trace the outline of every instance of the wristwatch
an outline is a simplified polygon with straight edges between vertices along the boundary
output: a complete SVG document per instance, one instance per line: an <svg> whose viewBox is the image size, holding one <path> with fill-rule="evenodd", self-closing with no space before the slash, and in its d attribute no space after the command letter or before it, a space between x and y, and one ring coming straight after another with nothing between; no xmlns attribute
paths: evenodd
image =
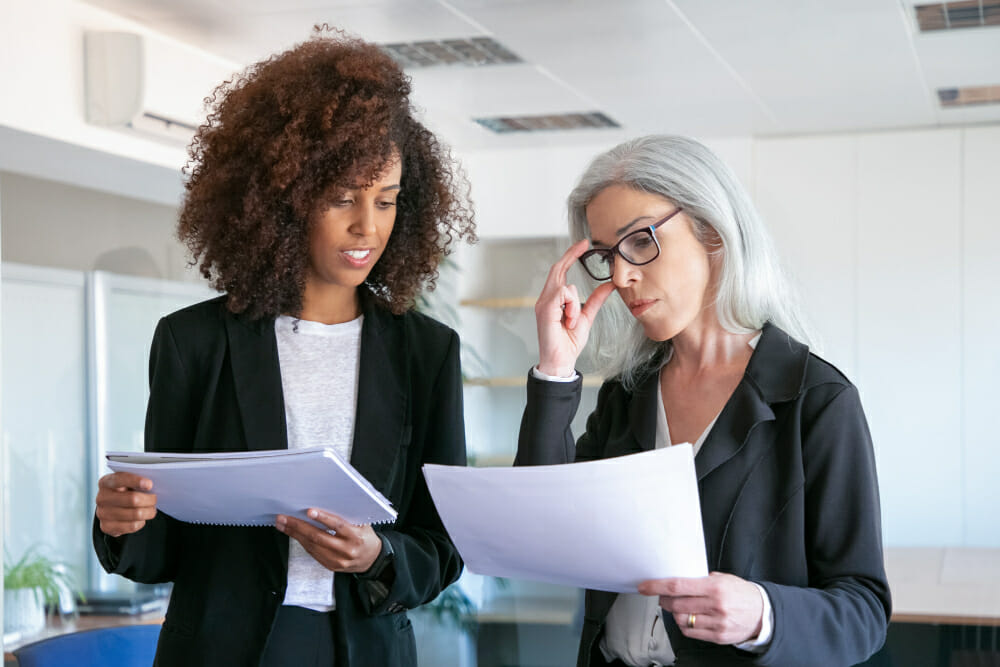
<svg viewBox="0 0 1000 667"><path fill-rule="evenodd" d="M372 565L366 572L354 574L364 590L363 596L367 598L364 602L369 614L384 604L388 598L395 579L394 554L391 543L385 536L380 534L381 548L379 553ZM404 610L403 606L393 602L385 611L391 613Z"/></svg>
<svg viewBox="0 0 1000 667"><path fill-rule="evenodd" d="M391 542L383 535L379 535L381 543L381 548L379 553L375 560L368 570L358 575L364 579L380 581L389 585L392 583L392 579L389 575L393 575L394 554Z"/></svg>

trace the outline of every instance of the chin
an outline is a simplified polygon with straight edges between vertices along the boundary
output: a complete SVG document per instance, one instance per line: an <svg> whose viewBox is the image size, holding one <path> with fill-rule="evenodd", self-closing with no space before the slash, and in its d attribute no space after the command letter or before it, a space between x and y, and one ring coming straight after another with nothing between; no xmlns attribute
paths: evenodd
<svg viewBox="0 0 1000 667"><path fill-rule="evenodd" d="M684 327L673 321L665 321L662 319L651 320L649 321L640 321L646 337L655 342L664 342L670 340L683 331Z"/></svg>
<svg viewBox="0 0 1000 667"><path fill-rule="evenodd" d="M656 342L664 342L673 338L678 332L661 326L644 326L644 332L647 338Z"/></svg>

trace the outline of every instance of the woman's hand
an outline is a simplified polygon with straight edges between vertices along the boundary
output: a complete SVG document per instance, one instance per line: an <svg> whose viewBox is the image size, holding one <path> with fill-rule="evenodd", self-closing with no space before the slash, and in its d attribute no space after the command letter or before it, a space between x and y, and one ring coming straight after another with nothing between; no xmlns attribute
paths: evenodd
<svg viewBox="0 0 1000 667"><path fill-rule="evenodd" d="M309 517L332 530L333 534L306 521L283 515L277 517L276 528L299 542L314 559L328 569L335 572L361 573L366 571L373 565L381 550L381 541L370 525L358 526L353 525L336 515L322 510L309 509L307 513Z"/></svg>
<svg viewBox="0 0 1000 667"><path fill-rule="evenodd" d="M758 638L762 627L763 603L760 593L754 584L733 575L714 572L707 577L699 578L675 578L645 581L639 585L638 590L642 595L657 595L662 608L673 613L674 619L683 634L691 638L723 645L738 644Z"/></svg>
<svg viewBox="0 0 1000 667"><path fill-rule="evenodd" d="M539 371L547 375L567 377L574 374L576 361L586 344L595 315L614 289L613 283L607 282L597 287L585 304L581 305L576 285L567 285L566 278L568 270L589 247L589 241L583 240L570 247L562 257L552 266L535 307L540 356Z"/></svg>
<svg viewBox="0 0 1000 667"><path fill-rule="evenodd" d="M99 489L96 499L96 514L102 532L113 537L134 533L143 528L147 520L152 520L156 514L156 495L148 492L152 489L152 480L132 473L117 472L103 476L99 481Z"/></svg>

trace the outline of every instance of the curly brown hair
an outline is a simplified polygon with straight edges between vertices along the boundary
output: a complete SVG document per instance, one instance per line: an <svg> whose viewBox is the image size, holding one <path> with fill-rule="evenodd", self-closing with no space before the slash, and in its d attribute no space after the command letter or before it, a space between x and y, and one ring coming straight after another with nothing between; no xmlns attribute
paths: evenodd
<svg viewBox="0 0 1000 667"><path fill-rule="evenodd" d="M364 284L378 303L397 314L410 308L421 289L434 289L438 266L456 239L477 240L466 179L444 146L415 119L409 98L411 84L398 65L376 46L323 26L305 43L254 65L217 88L208 102L212 111L191 144L185 198L179 219L178 236L188 247L203 276L227 296L228 309L255 318L300 313L307 269L311 215L331 191L367 187L398 154L403 162L395 225L385 250Z"/></svg>

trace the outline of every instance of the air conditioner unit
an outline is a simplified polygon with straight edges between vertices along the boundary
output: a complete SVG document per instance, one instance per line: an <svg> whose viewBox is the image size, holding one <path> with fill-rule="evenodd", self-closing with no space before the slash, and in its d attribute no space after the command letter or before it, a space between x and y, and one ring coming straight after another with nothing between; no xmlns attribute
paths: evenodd
<svg viewBox="0 0 1000 667"><path fill-rule="evenodd" d="M126 128L146 136L186 145L205 118L204 99L210 95L216 86L232 76L238 68L235 64L190 47L164 39L129 32L85 31L85 81L87 122L100 126Z"/></svg>

